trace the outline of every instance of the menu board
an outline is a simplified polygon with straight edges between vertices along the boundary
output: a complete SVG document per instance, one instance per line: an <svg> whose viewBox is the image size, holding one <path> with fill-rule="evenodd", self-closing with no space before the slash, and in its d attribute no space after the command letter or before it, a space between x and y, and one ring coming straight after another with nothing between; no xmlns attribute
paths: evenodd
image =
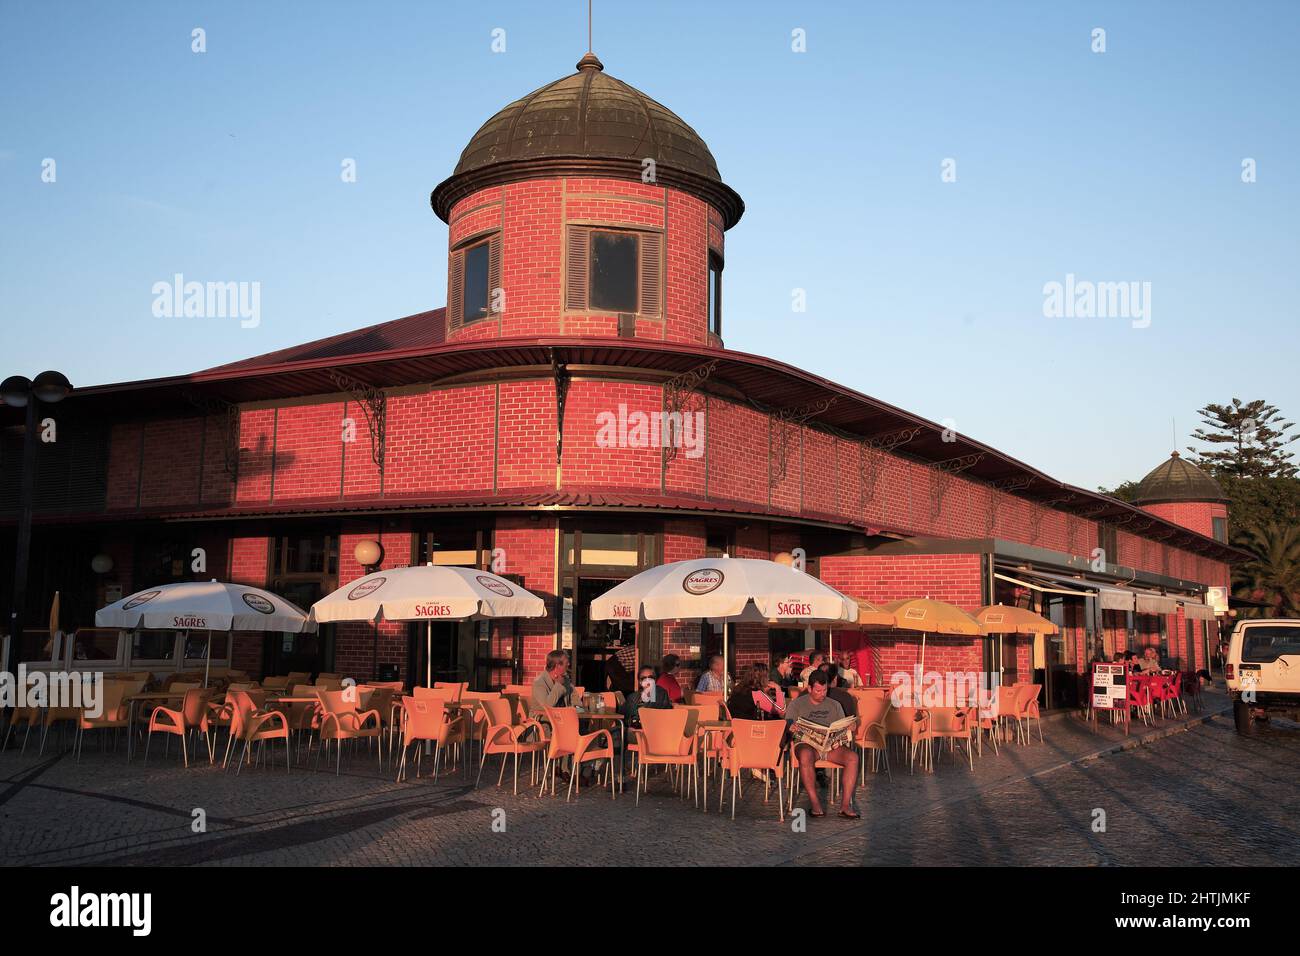
<svg viewBox="0 0 1300 956"><path fill-rule="evenodd" d="M1097 710L1112 710L1125 709L1127 700L1126 669L1124 664L1094 664L1092 674L1092 709Z"/></svg>

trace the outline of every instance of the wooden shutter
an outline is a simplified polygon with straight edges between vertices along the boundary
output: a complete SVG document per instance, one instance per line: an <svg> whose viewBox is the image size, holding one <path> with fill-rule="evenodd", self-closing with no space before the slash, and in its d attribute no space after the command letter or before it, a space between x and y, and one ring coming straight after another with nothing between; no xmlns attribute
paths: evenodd
<svg viewBox="0 0 1300 956"><path fill-rule="evenodd" d="M662 288L662 234L655 232L647 232L639 234L639 284L638 313L647 316L659 316L661 312Z"/></svg>
<svg viewBox="0 0 1300 956"><path fill-rule="evenodd" d="M462 325L463 311L464 259L463 251L456 251L451 254L449 268L447 318L447 326L449 330L458 328Z"/></svg>
<svg viewBox="0 0 1300 956"><path fill-rule="evenodd" d="M498 292L501 288L501 237L499 233L489 241L488 264L488 315L499 311L495 305Z"/></svg>
<svg viewBox="0 0 1300 956"><path fill-rule="evenodd" d="M566 240L566 282L565 309L584 312L588 307L590 276L590 230L586 228L569 226Z"/></svg>

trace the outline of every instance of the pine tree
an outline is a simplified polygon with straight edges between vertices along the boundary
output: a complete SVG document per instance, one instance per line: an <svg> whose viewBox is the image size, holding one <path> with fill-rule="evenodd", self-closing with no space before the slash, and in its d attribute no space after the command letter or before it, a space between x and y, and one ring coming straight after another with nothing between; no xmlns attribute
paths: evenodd
<svg viewBox="0 0 1300 956"><path fill-rule="evenodd" d="M1204 451L1188 445L1194 463L1219 477L1240 478L1294 478L1298 468L1292 463L1293 453L1285 449L1300 436L1285 434L1295 424L1284 419L1278 409L1261 399L1245 403L1234 397L1229 405L1210 403L1198 411L1206 428L1197 428L1192 438L1213 447Z"/></svg>

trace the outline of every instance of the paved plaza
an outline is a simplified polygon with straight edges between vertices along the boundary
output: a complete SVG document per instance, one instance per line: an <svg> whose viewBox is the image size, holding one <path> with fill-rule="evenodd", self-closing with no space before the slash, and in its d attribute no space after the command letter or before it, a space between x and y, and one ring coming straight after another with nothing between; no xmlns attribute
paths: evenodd
<svg viewBox="0 0 1300 956"><path fill-rule="evenodd" d="M946 751L928 775L895 765L893 776L871 775L859 794L860 821L808 819L806 829L778 823L775 802L764 806L761 783L750 781L734 822L717 814L715 788L707 816L675 796L660 776L637 808L630 791L611 802L607 791L586 790L572 803L547 796L496 788L493 762L480 789L456 774L398 784L361 750L337 778L331 769L246 769L239 775L203 764L184 770L177 758L125 761L123 753L87 751L79 765L70 753L0 753L0 860L9 865L273 865L680 864L1297 865L1300 857L1300 728L1277 721L1247 740L1236 736L1222 695L1207 695L1204 713L1136 730L1128 748L1115 753L1124 736L1107 726L1096 736L1074 717L1043 722L1045 743L1007 744L996 757L987 747L972 771ZM196 809L206 818L206 832L193 832Z"/></svg>

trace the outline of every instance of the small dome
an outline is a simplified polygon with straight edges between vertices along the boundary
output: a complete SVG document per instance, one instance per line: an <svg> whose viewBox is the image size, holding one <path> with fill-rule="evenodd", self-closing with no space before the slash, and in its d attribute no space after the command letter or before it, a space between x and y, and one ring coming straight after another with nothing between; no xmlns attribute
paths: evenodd
<svg viewBox="0 0 1300 956"><path fill-rule="evenodd" d="M1199 502L1224 502L1228 500L1218 482L1204 471L1182 458L1175 450L1169 458L1146 475L1137 486L1133 500L1134 504L1143 505L1170 502L1194 501Z"/></svg>
<svg viewBox="0 0 1300 956"><path fill-rule="evenodd" d="M572 175L601 176L642 181L644 159L655 160L655 183L690 192L721 210L728 228L738 220L744 209L741 198L722 182L714 158L702 138L675 113L629 85L605 73L599 58L588 52L577 65L577 72L555 81L504 107L484 124L465 147L452 176L437 186L430 199L434 210L445 222L454 203L480 188L523 179Z"/></svg>

